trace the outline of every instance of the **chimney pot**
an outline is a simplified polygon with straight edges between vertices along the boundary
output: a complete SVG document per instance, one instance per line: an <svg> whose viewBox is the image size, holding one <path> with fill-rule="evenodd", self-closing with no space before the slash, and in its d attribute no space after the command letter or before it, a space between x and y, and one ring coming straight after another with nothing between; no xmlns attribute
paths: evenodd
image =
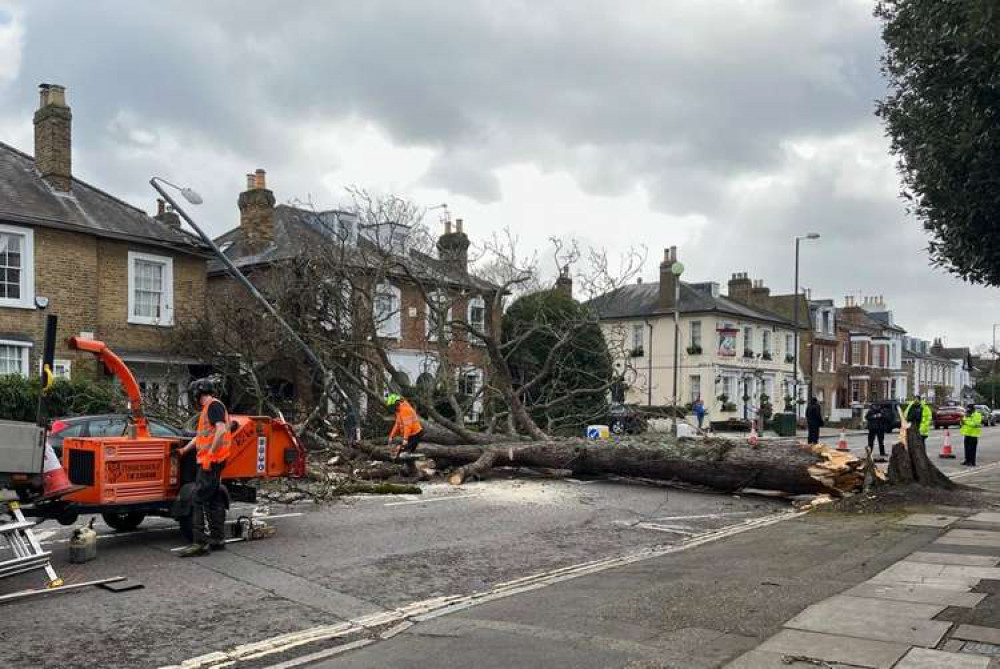
<svg viewBox="0 0 1000 669"><path fill-rule="evenodd" d="M254 173L247 175L247 190L241 193L238 198L238 205L240 212L240 226L250 246L259 248L270 242L274 235L275 199L274 194L266 188L265 171L258 168Z"/></svg>
<svg viewBox="0 0 1000 669"><path fill-rule="evenodd" d="M455 220L455 231L458 233L463 233L463 219L459 218Z"/></svg>
<svg viewBox="0 0 1000 669"><path fill-rule="evenodd" d="M253 190L255 187L255 175L252 173L248 173L246 176L246 190Z"/></svg>
<svg viewBox="0 0 1000 669"><path fill-rule="evenodd" d="M452 232L452 224L451 220L445 220L445 234L451 234Z"/></svg>
<svg viewBox="0 0 1000 669"><path fill-rule="evenodd" d="M157 198L157 215L159 216L164 214L166 210L165 201L161 198Z"/></svg>
<svg viewBox="0 0 1000 669"><path fill-rule="evenodd" d="M670 249L671 248L664 248L664 252L663 263L671 263Z"/></svg>
<svg viewBox="0 0 1000 669"><path fill-rule="evenodd" d="M636 284L638 285L642 285L643 281L642 277L637 277Z"/></svg>
<svg viewBox="0 0 1000 669"><path fill-rule="evenodd" d="M266 189L266 173L264 169L259 168L255 170L254 179L254 187L257 189Z"/></svg>

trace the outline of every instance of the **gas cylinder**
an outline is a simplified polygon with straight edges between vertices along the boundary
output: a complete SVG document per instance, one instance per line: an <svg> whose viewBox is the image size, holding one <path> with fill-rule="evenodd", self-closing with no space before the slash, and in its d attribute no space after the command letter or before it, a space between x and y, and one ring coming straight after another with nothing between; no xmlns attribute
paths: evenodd
<svg viewBox="0 0 1000 669"><path fill-rule="evenodd" d="M70 555L70 563L83 563L95 559L97 555L97 534L93 529L94 519L93 517L88 526L75 529L69 543Z"/></svg>

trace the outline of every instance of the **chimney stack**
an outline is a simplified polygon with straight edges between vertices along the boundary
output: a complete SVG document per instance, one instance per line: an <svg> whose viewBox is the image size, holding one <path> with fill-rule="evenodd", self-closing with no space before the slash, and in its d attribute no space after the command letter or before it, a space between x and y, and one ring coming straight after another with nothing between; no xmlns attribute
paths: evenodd
<svg viewBox="0 0 1000 669"><path fill-rule="evenodd" d="M265 170L258 169L252 174L247 174L247 190L240 194L238 200L238 205L240 212L240 226L250 246L259 248L273 241L274 233L275 199L273 192L266 188Z"/></svg>
<svg viewBox="0 0 1000 669"><path fill-rule="evenodd" d="M770 295L770 289L764 284L763 280L759 279L752 282L751 299L752 304L758 307L766 307L768 303Z"/></svg>
<svg viewBox="0 0 1000 669"><path fill-rule="evenodd" d="M181 223L179 214L166 204L163 199L157 199L157 213L154 218L161 223L168 226L176 229L180 229Z"/></svg>
<svg viewBox="0 0 1000 669"><path fill-rule="evenodd" d="M469 239L463 230L463 219L456 219L454 232L450 220L445 220L445 232L438 238L437 245L439 258L454 269L464 274L468 272L468 251L470 244Z"/></svg>
<svg viewBox="0 0 1000 669"><path fill-rule="evenodd" d="M669 310L673 310L676 306L676 293L678 278L671 271L671 267L677 260L677 246L672 246L664 249L664 258L660 265L660 273L658 306L662 309Z"/></svg>
<svg viewBox="0 0 1000 669"><path fill-rule="evenodd" d="M72 114L65 97L65 87L53 84L41 84L39 88L40 94L40 104L34 115L35 165L41 175L54 190L65 192L71 191L71 126Z"/></svg>
<svg viewBox="0 0 1000 669"><path fill-rule="evenodd" d="M571 298L573 297L573 281L570 272L570 268L568 264L561 267L555 286L555 290Z"/></svg>
<svg viewBox="0 0 1000 669"><path fill-rule="evenodd" d="M728 298L746 304L751 304L753 288L753 283L746 272L733 273L728 283Z"/></svg>

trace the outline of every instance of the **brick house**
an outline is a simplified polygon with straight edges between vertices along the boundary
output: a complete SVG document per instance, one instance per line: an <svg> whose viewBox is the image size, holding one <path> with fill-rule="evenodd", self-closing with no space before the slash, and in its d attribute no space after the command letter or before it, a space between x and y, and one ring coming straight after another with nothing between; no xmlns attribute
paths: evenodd
<svg viewBox="0 0 1000 669"><path fill-rule="evenodd" d="M365 249L389 247L413 273L433 275L435 290L428 298L446 300L451 319L462 319L479 329L487 327L486 307L497 288L469 273L468 260L469 239L459 218L453 230L450 220L436 243L436 255L412 248L406 240L408 231L399 225L390 230L367 229L352 212L336 210L316 211L277 203L274 194L267 186L264 169L247 176L247 188L239 196L240 225L215 239L221 251L255 282L311 252L332 244L339 250L346 247L345 262L357 263L353 269L360 278L368 271ZM389 271L371 291L375 331L369 334L382 342L393 366L402 372L410 384L438 369L438 346L423 290L403 271ZM484 348L455 333L448 342L448 360L458 369L460 393L474 396L484 388L488 360ZM292 356L283 369L269 370L268 386L284 388L284 399L309 403L315 392L308 372ZM233 280L218 261L209 264L209 288L231 285ZM475 421L482 415L482 401L475 402L467 418ZM497 312L491 320L498 327L500 316ZM363 410L366 404L364 394L358 399Z"/></svg>
<svg viewBox="0 0 1000 669"><path fill-rule="evenodd" d="M184 400L183 389L190 377L188 365L199 362L170 355L173 327L203 311L205 302L207 247L181 229L177 215L162 208L155 218L72 175L71 112L62 86L41 85L40 105L34 116L35 157L0 142L0 374L33 374L38 371L46 311L59 316L55 372L60 376L101 375L93 356L68 350L63 342L73 334L105 340L129 363L146 390L166 399Z"/></svg>
<svg viewBox="0 0 1000 669"><path fill-rule="evenodd" d="M615 362L623 371L627 385L626 402L663 407L672 403L674 364L674 313L677 312L680 327L678 383L678 403L685 406L699 398L703 399L712 421L755 416L763 395L777 412L784 409L784 397L791 392L793 377L791 359L794 331L792 322L779 314L745 303L745 291L752 289L752 281L743 274L732 275L728 295L721 295L719 284L714 282L691 283L680 281L669 271L677 258L675 246L665 250L658 283L639 283L622 287L592 300L587 304L595 310ZM674 299L678 283L680 302Z"/></svg>

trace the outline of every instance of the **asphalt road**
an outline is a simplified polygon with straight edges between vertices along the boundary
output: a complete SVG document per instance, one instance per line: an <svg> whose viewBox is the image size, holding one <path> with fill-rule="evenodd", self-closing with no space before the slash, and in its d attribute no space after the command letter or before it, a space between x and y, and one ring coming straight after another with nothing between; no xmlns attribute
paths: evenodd
<svg viewBox="0 0 1000 669"><path fill-rule="evenodd" d="M355 498L326 506L307 504L269 509L274 518L277 536L256 542L230 544L228 551L194 559L179 559L174 550L184 543L171 521L150 519L135 533L117 535L99 523L98 560L80 565L68 564L68 529L46 522L38 530L54 553L54 565L68 583L122 575L145 588L117 594L94 588L3 605L0 614L19 623L0 627L5 667L158 667L282 635L342 623L436 597L468 595L529 576L587 562L675 544L724 527L787 511L787 505L767 499L707 494L611 482L518 480L496 480L453 488L443 484L429 485L421 496ZM38 573L0 582L0 594L42 584ZM305 644L295 652L308 653L315 647ZM269 666L263 661L244 666Z"/></svg>

